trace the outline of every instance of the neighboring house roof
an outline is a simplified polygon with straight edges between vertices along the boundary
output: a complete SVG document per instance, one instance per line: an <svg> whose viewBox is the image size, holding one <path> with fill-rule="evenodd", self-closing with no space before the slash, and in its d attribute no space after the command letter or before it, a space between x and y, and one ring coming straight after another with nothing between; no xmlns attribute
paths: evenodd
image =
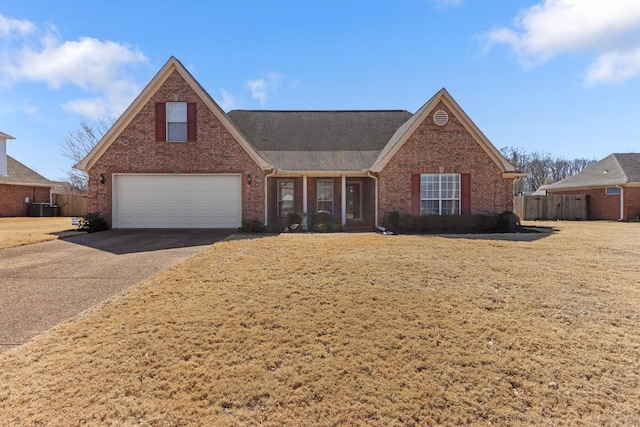
<svg viewBox="0 0 640 427"><path fill-rule="evenodd" d="M116 139L174 71L179 73L200 98L223 124L258 165L265 169L269 169L268 165L229 120L224 112L212 98L178 60L173 55L136 98L133 102L101 139L87 156L73 167L81 170L88 171Z"/></svg>
<svg viewBox="0 0 640 427"><path fill-rule="evenodd" d="M361 171L369 169L382 150L399 127L413 116L410 112L399 110L377 111L262 111L234 110L226 114L229 118L256 149L262 157L282 171Z"/></svg>
<svg viewBox="0 0 640 427"><path fill-rule="evenodd" d="M14 137L9 135L2 132L0 132L0 139L17 139Z"/></svg>
<svg viewBox="0 0 640 427"><path fill-rule="evenodd" d="M19 185L39 187L52 187L56 185L55 183L47 179L18 161L7 155L7 166L8 176L0 176L0 184Z"/></svg>
<svg viewBox="0 0 640 427"><path fill-rule="evenodd" d="M609 187L618 185L633 184L640 184L640 153L614 153L599 161L587 167L580 172L570 177L552 184L541 186L540 188L548 191L570 189L597 187Z"/></svg>

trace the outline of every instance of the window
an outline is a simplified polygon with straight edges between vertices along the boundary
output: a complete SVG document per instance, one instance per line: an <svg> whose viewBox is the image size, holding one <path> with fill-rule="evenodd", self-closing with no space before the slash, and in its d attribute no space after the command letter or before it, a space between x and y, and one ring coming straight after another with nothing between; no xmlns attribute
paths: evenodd
<svg viewBox="0 0 640 427"><path fill-rule="evenodd" d="M277 182L278 190L277 188L278 208L278 216L282 217L286 216L290 213L294 213L294 183L293 179L278 179Z"/></svg>
<svg viewBox="0 0 640 427"><path fill-rule="evenodd" d="M425 215L430 214L443 215L460 214L460 174L422 174L420 177L420 214Z"/></svg>
<svg viewBox="0 0 640 427"><path fill-rule="evenodd" d="M167 142L187 142L187 104L184 102L168 102L166 106L167 138Z"/></svg>
<svg viewBox="0 0 640 427"><path fill-rule="evenodd" d="M156 104L156 141L161 142L179 142L196 141L197 133L196 121L197 115L197 104L189 102L160 102Z"/></svg>
<svg viewBox="0 0 640 427"><path fill-rule="evenodd" d="M317 209L318 213L326 213L333 214L333 180L317 180Z"/></svg>
<svg viewBox="0 0 640 427"><path fill-rule="evenodd" d="M605 189L605 194L608 195L620 195L621 193L621 188L615 187L610 187Z"/></svg>

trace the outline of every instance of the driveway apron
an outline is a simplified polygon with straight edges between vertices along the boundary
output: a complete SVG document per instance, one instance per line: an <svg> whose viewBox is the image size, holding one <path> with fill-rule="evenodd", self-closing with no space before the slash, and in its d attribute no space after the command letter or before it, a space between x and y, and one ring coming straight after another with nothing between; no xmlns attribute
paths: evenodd
<svg viewBox="0 0 640 427"><path fill-rule="evenodd" d="M0 353L28 342L37 335L97 304L203 251L212 244L231 235L230 231L190 229L186 230L115 230L76 236L66 239L0 250Z"/></svg>

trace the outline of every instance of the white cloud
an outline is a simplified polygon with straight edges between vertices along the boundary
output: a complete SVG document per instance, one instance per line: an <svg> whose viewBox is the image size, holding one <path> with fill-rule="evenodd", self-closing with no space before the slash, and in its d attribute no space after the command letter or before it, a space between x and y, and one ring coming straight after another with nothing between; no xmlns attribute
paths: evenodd
<svg viewBox="0 0 640 427"><path fill-rule="evenodd" d="M586 79L592 83L616 80L625 75L629 78L640 75L640 70L629 73L629 64L617 57L616 51L623 55L627 52L640 49L640 39L637 35L640 31L640 2L636 0L544 0L543 2L521 11L514 21L513 28L495 28L483 36L488 48L501 44L509 46L516 54L523 65L528 66L542 63L562 54L581 54L592 55L598 58L591 66ZM608 72L591 71L605 67L616 67ZM616 69L620 67L628 71Z"/></svg>
<svg viewBox="0 0 640 427"><path fill-rule="evenodd" d="M223 111L227 112L234 109L238 108L237 103L234 96L228 92L223 89L221 89L222 99L219 103L219 105Z"/></svg>
<svg viewBox="0 0 640 427"><path fill-rule="evenodd" d="M250 80L245 83L245 87L250 90L251 96L255 99L259 100L263 107L267 101L267 82L263 79L256 79L254 80Z"/></svg>
<svg viewBox="0 0 640 427"><path fill-rule="evenodd" d="M134 80L126 74L130 66L147 62L145 55L138 49L124 44L87 37L83 37L76 41L65 41L52 31L48 30L36 40L25 40L22 46L11 46L0 57L0 77L6 86L19 81L43 82L53 89L58 89L66 85L75 86L94 96L86 99L77 99L66 102L63 106L65 110L77 113L95 119L97 114L104 114L100 117L119 115L126 108L140 88ZM24 23L25 28L30 27Z"/></svg>
<svg viewBox="0 0 640 427"><path fill-rule="evenodd" d="M615 51L604 54L597 58L597 60L589 66L585 80L586 85L594 85L600 82L608 82L619 83L634 77L640 75L640 48L630 51Z"/></svg>
<svg viewBox="0 0 640 427"><path fill-rule="evenodd" d="M13 33L17 33L20 35L27 35L34 32L36 30L36 26L32 23L28 21L8 18L0 14L0 36L6 37L12 35Z"/></svg>
<svg viewBox="0 0 640 427"><path fill-rule="evenodd" d="M245 83L245 88L249 89L252 97L260 102L263 107L267 103L269 96L268 94L277 93L280 87L283 77L282 75L274 72L267 72L266 79L262 78L249 80Z"/></svg>
<svg viewBox="0 0 640 427"><path fill-rule="evenodd" d="M445 8L456 7L462 5L463 1L464 0L431 0L437 7L441 8Z"/></svg>
<svg viewBox="0 0 640 427"><path fill-rule="evenodd" d="M107 117L110 113L110 109L106 101L102 98L94 98L92 99L78 99L70 101L62 105L62 107L65 111L79 114L92 119L92 120L96 120Z"/></svg>

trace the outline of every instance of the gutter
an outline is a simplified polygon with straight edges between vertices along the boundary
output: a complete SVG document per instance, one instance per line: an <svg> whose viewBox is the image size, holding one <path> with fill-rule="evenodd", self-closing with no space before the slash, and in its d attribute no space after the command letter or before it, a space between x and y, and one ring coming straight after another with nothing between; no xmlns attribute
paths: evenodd
<svg viewBox="0 0 640 427"><path fill-rule="evenodd" d="M622 186L618 185L615 187L620 189L620 216L619 221L624 221L624 189Z"/></svg>
<svg viewBox="0 0 640 427"><path fill-rule="evenodd" d="M375 196L374 200L375 208L375 213L374 218L375 216L374 224L375 228L385 234L392 234L392 232L383 227L378 224L378 197L379 193L378 178L374 175L372 173L369 169L367 172L367 176L373 179L375 183Z"/></svg>

